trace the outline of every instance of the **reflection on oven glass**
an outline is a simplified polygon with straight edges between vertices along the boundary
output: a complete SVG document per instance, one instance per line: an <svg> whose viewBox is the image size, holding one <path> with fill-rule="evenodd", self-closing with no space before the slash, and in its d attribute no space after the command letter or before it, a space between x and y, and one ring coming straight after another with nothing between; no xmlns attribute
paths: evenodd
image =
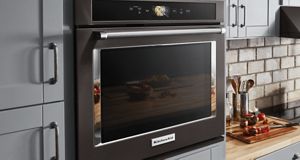
<svg viewBox="0 0 300 160"><path fill-rule="evenodd" d="M104 112L108 113L103 118L103 127L105 127L102 133L106 134L106 141L115 140L115 138L123 138L124 135L117 135L127 129L132 131L126 131L128 135L139 131L134 131L134 129L143 130L151 130L151 128L159 126L164 127L175 124L181 121L182 122L210 116L210 103L215 104L214 98L213 97L211 102L207 101L209 98L209 91L204 91L210 87L210 79L209 75L195 75L176 77L170 77L165 74L161 75L154 75L143 80L132 81L128 82L124 85L108 87L103 87L102 90L105 94L102 98L103 102L102 103L110 107L103 107ZM211 93L215 98L215 90L212 88Z"/></svg>
<svg viewBox="0 0 300 160"><path fill-rule="evenodd" d="M211 42L203 43L166 46L122 48L106 49L95 51L93 55L94 105L94 120L95 144L105 143L156 130L209 117L215 114L216 110L216 101L215 72L213 67L214 61L211 56L213 46Z"/></svg>

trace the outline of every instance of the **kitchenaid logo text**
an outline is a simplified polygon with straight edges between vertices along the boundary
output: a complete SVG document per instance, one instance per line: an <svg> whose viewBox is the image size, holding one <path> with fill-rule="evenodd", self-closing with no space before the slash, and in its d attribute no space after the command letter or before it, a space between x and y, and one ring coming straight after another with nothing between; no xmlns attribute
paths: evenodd
<svg viewBox="0 0 300 160"><path fill-rule="evenodd" d="M152 143L152 147L159 145L160 145L174 141L175 141L175 133L171 134L160 137L155 138L151 140Z"/></svg>

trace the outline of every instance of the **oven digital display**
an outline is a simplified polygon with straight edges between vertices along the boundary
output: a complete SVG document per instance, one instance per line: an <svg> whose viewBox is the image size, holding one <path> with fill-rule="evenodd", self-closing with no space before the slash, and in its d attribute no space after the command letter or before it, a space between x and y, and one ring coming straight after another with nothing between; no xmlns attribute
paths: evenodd
<svg viewBox="0 0 300 160"><path fill-rule="evenodd" d="M116 21L139 20L216 20L216 3L196 3L188 2L190 3L184 2L185 3L179 2L162 2L140 1L115 1L97 0L93 0L93 21Z"/></svg>
<svg viewBox="0 0 300 160"><path fill-rule="evenodd" d="M205 118L211 116L216 109L215 96L216 90L213 83L214 75L215 58L213 54L215 46L213 42L200 43L169 45L103 49L94 51L94 108L95 136L98 143L105 143L165 128Z"/></svg>

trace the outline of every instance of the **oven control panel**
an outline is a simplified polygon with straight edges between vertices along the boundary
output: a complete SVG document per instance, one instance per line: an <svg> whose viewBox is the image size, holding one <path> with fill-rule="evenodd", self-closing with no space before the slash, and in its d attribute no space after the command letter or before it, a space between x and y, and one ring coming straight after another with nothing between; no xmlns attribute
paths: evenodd
<svg viewBox="0 0 300 160"><path fill-rule="evenodd" d="M217 4L214 2L209 3L209 2L204 3L194 2L165 2L143 1L128 1L94 0L92 5L93 21L124 21L147 20L216 20Z"/></svg>

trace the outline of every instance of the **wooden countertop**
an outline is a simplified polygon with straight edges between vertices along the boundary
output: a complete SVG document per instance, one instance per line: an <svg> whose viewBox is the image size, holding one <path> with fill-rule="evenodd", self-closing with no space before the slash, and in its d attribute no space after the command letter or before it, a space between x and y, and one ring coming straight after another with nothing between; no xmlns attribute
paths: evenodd
<svg viewBox="0 0 300 160"><path fill-rule="evenodd" d="M300 128L298 125L297 127L298 129L293 132L277 137L265 140L264 141L251 144L247 144L240 141L227 136L226 139L226 160L254 160L257 158L275 151L285 147L292 144L300 141ZM271 119L280 122L284 122L286 121L279 119L271 117L273 118Z"/></svg>

